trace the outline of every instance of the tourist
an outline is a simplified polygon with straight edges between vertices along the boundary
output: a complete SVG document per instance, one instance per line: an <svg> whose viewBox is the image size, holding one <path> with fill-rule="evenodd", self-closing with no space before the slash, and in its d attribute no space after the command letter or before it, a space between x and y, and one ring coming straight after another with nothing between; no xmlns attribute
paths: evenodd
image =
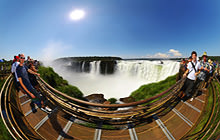
<svg viewBox="0 0 220 140"><path fill-rule="evenodd" d="M11 70L12 74L14 74L18 65L20 64L19 60L19 56L15 56L13 62L12 67L11 65Z"/></svg>
<svg viewBox="0 0 220 140"><path fill-rule="evenodd" d="M29 79L32 85L32 87L33 85L35 89L39 90L39 84L38 83L35 75L31 73L28 73ZM35 68L34 61L32 61L34 60L30 61L29 66L28 68L33 71L35 72L39 71Z"/></svg>
<svg viewBox="0 0 220 140"><path fill-rule="evenodd" d="M185 59L181 59L180 65L179 72L176 78L176 81L178 81L182 78L184 73L185 73L187 67L186 64Z"/></svg>
<svg viewBox="0 0 220 140"><path fill-rule="evenodd" d="M30 56L28 56L26 62L30 62L31 60Z"/></svg>
<svg viewBox="0 0 220 140"><path fill-rule="evenodd" d="M16 57L18 56L14 56L14 58L11 65L15 62L16 62Z"/></svg>
<svg viewBox="0 0 220 140"><path fill-rule="evenodd" d="M210 76L209 71L210 73L211 68L210 63L209 63L207 58L208 58L207 54L205 51L202 56L202 59L200 63L201 67L200 74L199 72L198 78L198 82L197 83L201 82L202 81L206 82L205 83L203 87L206 87L208 80Z"/></svg>
<svg viewBox="0 0 220 140"><path fill-rule="evenodd" d="M34 65L37 70L39 66L40 65L39 62L40 61L34 60Z"/></svg>
<svg viewBox="0 0 220 140"><path fill-rule="evenodd" d="M25 64L28 68L31 61L30 55L29 57L28 55L26 62L25 60Z"/></svg>
<svg viewBox="0 0 220 140"><path fill-rule="evenodd" d="M215 70L215 65L211 59L209 59L208 62L210 65L210 69L209 73L210 77L212 77Z"/></svg>
<svg viewBox="0 0 220 140"><path fill-rule="evenodd" d="M30 105L31 105L33 113L34 112L36 112L35 105L33 104L35 104L42 110L46 112L50 112L51 110L51 109L47 107L46 108L43 100L43 96L41 96L39 92L37 92L31 84L29 79L28 72L38 76L41 74L39 74L35 72L34 72L26 67L26 65L24 65L25 58L24 54L20 54L20 64L17 66L16 71L20 85L20 86L25 92L32 100Z"/></svg>
<svg viewBox="0 0 220 140"><path fill-rule="evenodd" d="M14 82L15 88L18 92L19 90L19 82L16 71L17 66L20 64L19 60L19 56L14 56L13 64L12 64L11 68L11 72L14 78Z"/></svg>
<svg viewBox="0 0 220 140"><path fill-rule="evenodd" d="M216 61L215 74L216 77L218 78L220 74L219 66L219 62L217 61Z"/></svg>
<svg viewBox="0 0 220 140"><path fill-rule="evenodd" d="M188 60L188 63L187 64L191 62L192 60L192 56L190 56Z"/></svg>
<svg viewBox="0 0 220 140"><path fill-rule="evenodd" d="M192 97L192 90L193 92L194 85L196 78L197 75L201 66L199 61L197 61L197 53L194 51L191 53L192 61L188 63L186 72L184 73L183 77L186 77L186 79L183 86L181 90L183 94L180 96L185 99L186 99L190 97ZM192 102L193 98L191 100Z"/></svg>

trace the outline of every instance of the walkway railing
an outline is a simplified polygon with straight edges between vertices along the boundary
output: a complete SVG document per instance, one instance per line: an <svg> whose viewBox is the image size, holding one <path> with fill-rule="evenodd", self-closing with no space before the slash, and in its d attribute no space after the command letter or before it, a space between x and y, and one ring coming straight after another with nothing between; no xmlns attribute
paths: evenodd
<svg viewBox="0 0 220 140"><path fill-rule="evenodd" d="M11 65L8 61L7 63L5 62L0 62L0 79L5 79L11 72Z"/></svg>
<svg viewBox="0 0 220 140"><path fill-rule="evenodd" d="M45 84L48 89L64 97L69 100L76 102L80 104L82 104L90 106L105 108L120 108L136 106L144 104L149 103L149 102L159 98L160 97L161 97L177 87L180 87L181 83L184 83L182 82L186 79L182 79L177 82L172 86L166 90L161 93L157 94L157 95L147 99L139 101L129 103L121 104L103 104L93 103L86 101L81 100L73 97L68 96L68 95L57 90L48 84L40 77L39 76L40 81L44 84Z"/></svg>
<svg viewBox="0 0 220 140"><path fill-rule="evenodd" d="M108 105L104 104L93 103L86 101L85 101L71 97L55 89L48 84L41 78L39 76L39 82L41 89L45 92L47 97L48 97L55 102L64 109L71 114L73 114L79 117L83 120L91 121L89 122L101 121L105 121L106 123L113 124L121 124L126 123L129 121L134 122L138 122L140 118L145 119L143 118L147 118L153 114L155 114L167 110L167 105L175 102L178 94L182 86L185 79L182 79L165 91L153 97L143 100L135 102L122 104L112 104ZM118 110L112 111L104 110L101 108L113 108ZM126 108L122 110L120 108ZM63 98L59 97L61 96L65 98ZM92 107L94 108L89 108Z"/></svg>

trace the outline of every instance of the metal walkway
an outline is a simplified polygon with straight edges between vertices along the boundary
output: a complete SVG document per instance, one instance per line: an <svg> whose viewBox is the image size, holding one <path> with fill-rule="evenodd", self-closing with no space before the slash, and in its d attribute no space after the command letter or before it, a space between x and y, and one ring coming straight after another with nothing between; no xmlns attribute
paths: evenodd
<svg viewBox="0 0 220 140"><path fill-rule="evenodd" d="M13 87L13 83L12 76L9 76L6 80L1 90L1 94L0 98L1 104L1 113L4 123L14 139L45 139L52 140L50 139L65 140L69 139L90 140L129 140L127 139L135 140L158 139L162 140L171 139L171 140L180 139L188 133L196 123L205 107L206 103L206 94L201 95L191 102L187 101L184 102L180 101L178 97L180 88L182 87L184 81L179 81L167 90L149 99L126 104L114 104L110 105L102 104L97 104L84 101L70 97L54 89L41 78L38 80L41 92L46 96L49 102L49 107L53 109L52 113L48 114L36 107L37 112L33 113L30 105L30 101L28 97L24 95L21 91L17 93ZM101 108L122 108L124 107L130 107L129 109L108 111Z"/></svg>

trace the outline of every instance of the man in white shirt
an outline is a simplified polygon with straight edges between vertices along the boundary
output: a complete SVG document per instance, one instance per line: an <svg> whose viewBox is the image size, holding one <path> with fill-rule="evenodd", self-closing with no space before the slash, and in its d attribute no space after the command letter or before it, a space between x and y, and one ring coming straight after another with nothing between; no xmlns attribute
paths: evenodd
<svg viewBox="0 0 220 140"><path fill-rule="evenodd" d="M185 72L183 76L186 77L186 80L181 90L182 91L184 92L187 98L190 98L188 97L192 96L193 93L192 93L195 83L196 77L199 73L199 71L201 67L200 63L197 59L197 53L194 51L191 53L192 61L188 63L186 72Z"/></svg>

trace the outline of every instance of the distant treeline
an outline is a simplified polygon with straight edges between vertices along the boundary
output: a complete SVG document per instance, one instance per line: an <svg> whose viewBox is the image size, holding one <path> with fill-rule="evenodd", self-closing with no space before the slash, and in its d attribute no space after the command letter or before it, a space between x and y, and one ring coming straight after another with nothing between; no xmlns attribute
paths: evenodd
<svg viewBox="0 0 220 140"><path fill-rule="evenodd" d="M183 58L137 58L123 59L124 60L147 60L151 61L158 60L171 60L180 61L182 59L187 59L185 58L181 57ZM220 56L208 56L208 60L209 59L216 61L220 61ZM200 61L202 58L203 57L199 57Z"/></svg>
<svg viewBox="0 0 220 140"><path fill-rule="evenodd" d="M220 56L208 56L208 59L211 59L212 61L216 61L220 62ZM200 59L201 59L201 58L200 57Z"/></svg>
<svg viewBox="0 0 220 140"><path fill-rule="evenodd" d="M93 56L90 56L86 57L66 57L57 59L54 61L109 61L122 60L122 58L118 57L109 57L111 56L105 57Z"/></svg>
<svg viewBox="0 0 220 140"><path fill-rule="evenodd" d="M174 60L179 61L183 58L128 58L126 59L121 59L124 60L146 60L153 61L158 60L156 61L161 60Z"/></svg>

